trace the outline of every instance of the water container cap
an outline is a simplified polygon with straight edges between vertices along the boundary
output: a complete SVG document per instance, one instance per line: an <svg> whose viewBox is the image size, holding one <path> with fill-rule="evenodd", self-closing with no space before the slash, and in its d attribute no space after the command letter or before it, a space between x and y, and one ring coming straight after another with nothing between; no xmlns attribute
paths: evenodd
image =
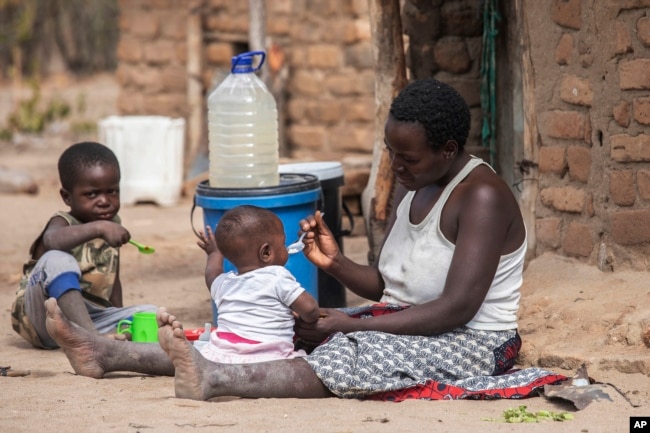
<svg viewBox="0 0 650 433"><path fill-rule="evenodd" d="M265 60L266 55L264 51L254 51L240 54L231 58L231 73L235 74L242 73L251 73L256 72L260 70ZM261 56L261 59L257 67L252 67L254 56Z"/></svg>

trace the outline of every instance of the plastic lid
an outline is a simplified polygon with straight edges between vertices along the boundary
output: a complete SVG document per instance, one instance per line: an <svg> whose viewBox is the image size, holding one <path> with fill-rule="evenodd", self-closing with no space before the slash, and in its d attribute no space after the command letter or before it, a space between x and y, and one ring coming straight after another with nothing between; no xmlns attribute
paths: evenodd
<svg viewBox="0 0 650 433"><path fill-rule="evenodd" d="M310 162L283 164L279 165L279 173L305 173L317 176L319 180L326 180L338 178L344 176L344 174L341 162L331 161L323 161L319 162Z"/></svg>
<svg viewBox="0 0 650 433"><path fill-rule="evenodd" d="M231 73L237 74L242 73L250 73L258 71L262 66L265 60L266 54L264 51L254 51L240 54L231 58ZM254 56L261 56L261 59L256 68L252 66Z"/></svg>
<svg viewBox="0 0 650 433"><path fill-rule="evenodd" d="M275 196L283 194L291 194L320 189L320 185L317 177L309 174L299 174L285 173L280 175L280 185L264 187L242 188L214 188L209 186L209 180L204 180L198 184L196 190L196 195L207 197L217 197L221 198L228 197L252 197Z"/></svg>

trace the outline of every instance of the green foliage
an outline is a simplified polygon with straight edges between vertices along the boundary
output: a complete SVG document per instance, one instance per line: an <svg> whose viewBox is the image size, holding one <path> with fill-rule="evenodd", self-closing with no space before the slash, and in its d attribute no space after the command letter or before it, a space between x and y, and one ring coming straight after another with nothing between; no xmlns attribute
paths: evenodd
<svg viewBox="0 0 650 433"><path fill-rule="evenodd" d="M13 135L10 130L4 128L0 128L0 141L10 141Z"/></svg>
<svg viewBox="0 0 650 433"><path fill-rule="evenodd" d="M36 22L36 6L33 1L26 1L28 2L23 2L16 23L16 40L20 43L26 42L32 39Z"/></svg>
<svg viewBox="0 0 650 433"><path fill-rule="evenodd" d="M76 122L72 122L70 126L70 130L75 134L88 134L97 132L97 123L93 121L78 121Z"/></svg>
<svg viewBox="0 0 650 433"><path fill-rule="evenodd" d="M86 74L104 70L113 70L116 66L116 49L119 38L119 9L118 0L0 0L0 74L7 74L17 69L25 75L48 73L48 64L52 59L52 52L57 51L70 72Z"/></svg>
<svg viewBox="0 0 650 433"><path fill-rule="evenodd" d="M32 94L31 98L21 101L16 108L10 115L8 121L10 131L19 132L37 133L42 132L46 125L54 121L66 118L70 113L70 107L65 101L58 99L54 99L48 102L45 108L41 108L41 101L40 87L36 81L32 81L31 85L32 89Z"/></svg>
<svg viewBox="0 0 650 433"><path fill-rule="evenodd" d="M0 11L2 27L0 42L7 42L12 45L29 41L32 37L36 19L37 5L34 0L0 0Z"/></svg>
<svg viewBox="0 0 650 433"><path fill-rule="evenodd" d="M85 113L87 106L86 95L83 91L78 95L76 105L77 105L76 109L78 113Z"/></svg>
<svg viewBox="0 0 650 433"><path fill-rule="evenodd" d="M517 408L511 408L507 409L503 412L502 419L499 420L491 418L484 418L485 421L499 421L509 423L535 423L547 421L556 421L561 422L573 419L573 415L567 412L555 412L542 410L534 413L527 411L527 406L522 405Z"/></svg>

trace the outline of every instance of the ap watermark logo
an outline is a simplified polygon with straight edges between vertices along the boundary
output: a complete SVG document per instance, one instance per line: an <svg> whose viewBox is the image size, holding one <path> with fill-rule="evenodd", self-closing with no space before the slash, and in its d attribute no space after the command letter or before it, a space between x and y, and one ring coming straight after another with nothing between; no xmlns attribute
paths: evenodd
<svg viewBox="0 0 650 433"><path fill-rule="evenodd" d="M630 433L641 433L650 432L650 416L645 417L630 417Z"/></svg>

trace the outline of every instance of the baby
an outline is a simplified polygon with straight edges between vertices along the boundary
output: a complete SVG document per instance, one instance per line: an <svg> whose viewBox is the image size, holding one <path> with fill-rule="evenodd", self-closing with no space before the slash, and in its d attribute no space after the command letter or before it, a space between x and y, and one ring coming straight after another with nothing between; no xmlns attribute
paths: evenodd
<svg viewBox="0 0 650 433"><path fill-rule="evenodd" d="M282 222L274 213L266 209L249 205L242 205L225 212L219 221L213 236L209 226L197 244L208 254L205 275L206 282L218 311L217 330L211 334L209 343L200 350L203 356L215 362L228 363L247 363L305 356L304 350L294 350L294 315L309 324L319 319L319 308L316 299L308 293L285 267L289 255L285 245L286 239ZM224 272L224 257L233 264L237 272Z"/></svg>

